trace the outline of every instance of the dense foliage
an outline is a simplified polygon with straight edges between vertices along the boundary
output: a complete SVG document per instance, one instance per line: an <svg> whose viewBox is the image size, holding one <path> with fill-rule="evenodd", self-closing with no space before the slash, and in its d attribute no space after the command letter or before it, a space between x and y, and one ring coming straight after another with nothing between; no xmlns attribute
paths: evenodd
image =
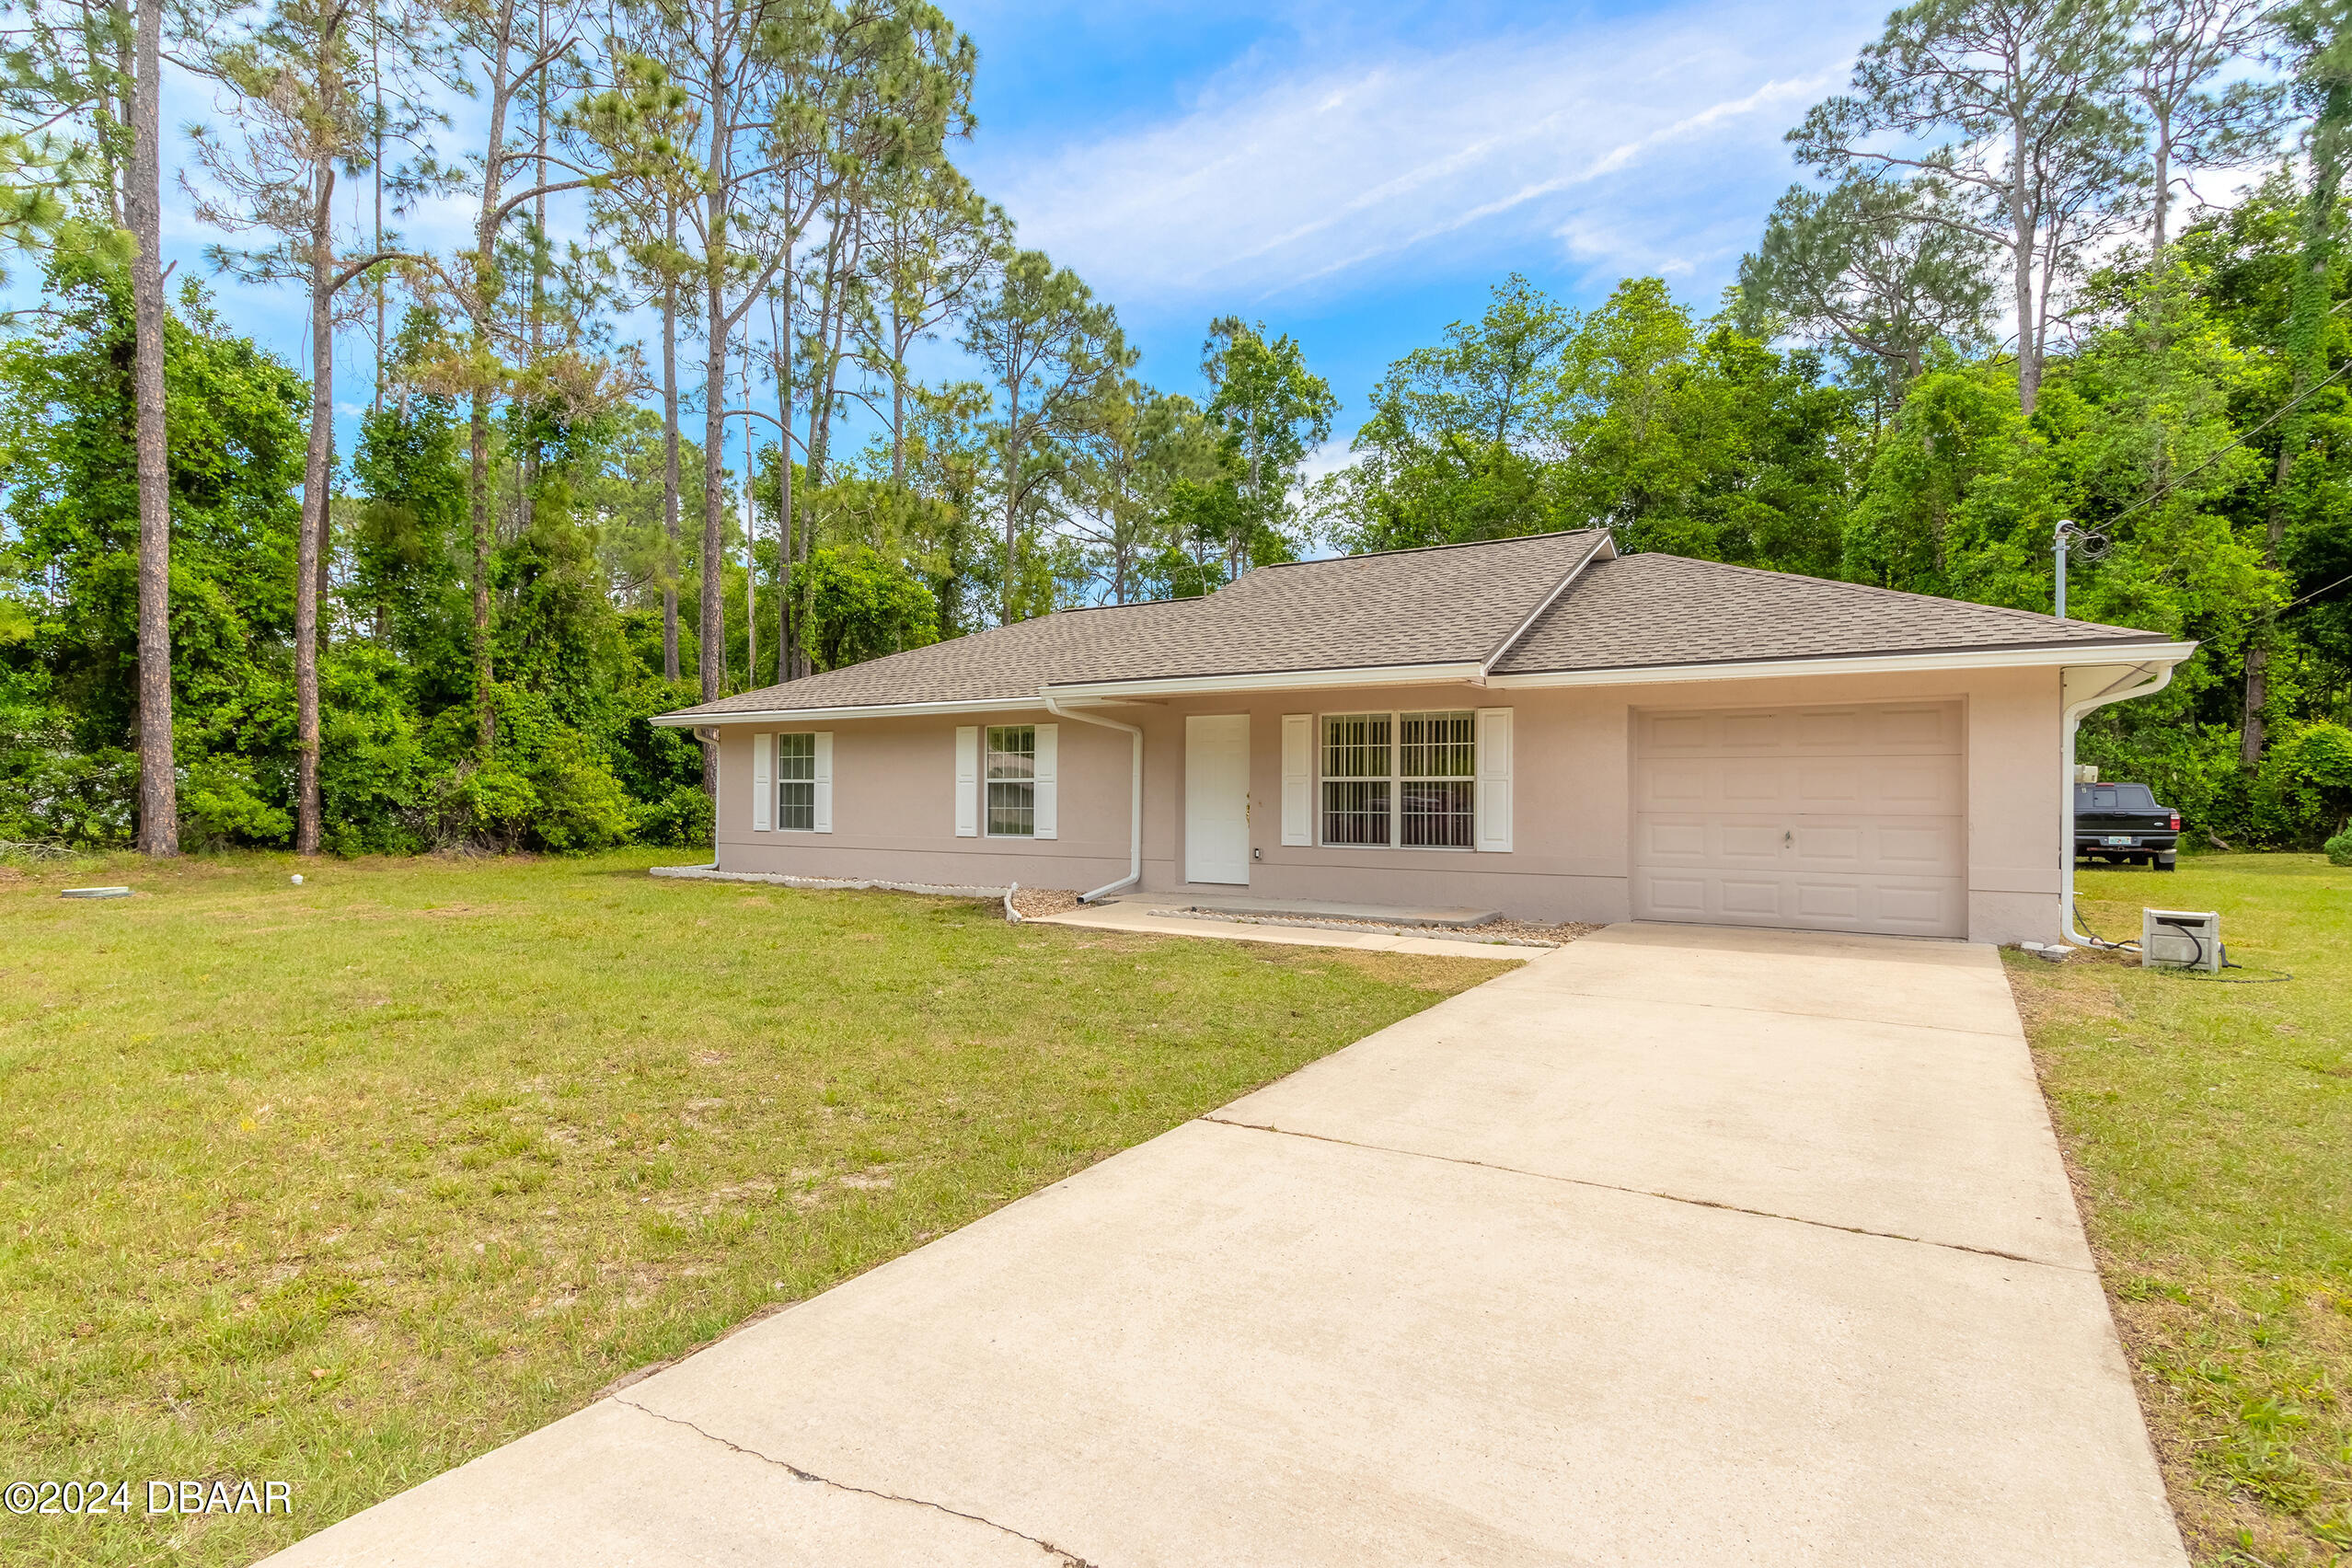
<svg viewBox="0 0 2352 1568"><path fill-rule="evenodd" d="M1073 605L1206 594L1254 566L1320 549L1384 550L1606 524L1624 550L1658 550L2037 610L2052 607L2054 530L2091 536L2071 564L2070 614L2197 640L2203 649L2162 695L2093 715L2083 759L2150 781L2212 842L2316 847L2352 819L2352 563L2343 176L2352 158L2352 50L2342 0L1912 4L1789 137L1814 180L1787 193L1712 315L1643 277L1578 310L1516 276L1375 386L1340 471L1307 481L1343 410L1295 338L1232 315L1208 324L1195 396L1148 386L1110 301L1033 249L947 156L968 127L974 51L924 0L833 0L769 32L653 5L416 13L397 71L291 0L185 45L231 88L320 98L337 151L272 154L271 93L248 124L202 133L203 222L275 238L217 263L375 301L373 401L341 460L306 427L328 390L224 329L191 285L167 323L172 755L185 840L387 851L452 844L556 849L708 836L710 754L650 715ZM0 343L0 838L122 843L137 821L141 713L164 708L135 689L142 579L115 43L34 26L1 72L0 154L12 112L81 130L81 153L0 167L0 233L38 253L51 304ZM479 198L479 232L448 257L373 259L358 233L284 227L328 164L391 190ZM416 73L444 43L494 105L490 144L460 164L364 158L363 97L395 128L429 122ZM559 251L546 230L547 193L578 188L596 244ZM2189 172L2270 171L2225 209L2184 204ZM948 338L971 378L920 382L909 356ZM643 306L662 323L646 343L614 341L621 311ZM717 49L750 88L716 109ZM317 719L317 800L300 786ZM719 460L740 417L743 471Z"/></svg>

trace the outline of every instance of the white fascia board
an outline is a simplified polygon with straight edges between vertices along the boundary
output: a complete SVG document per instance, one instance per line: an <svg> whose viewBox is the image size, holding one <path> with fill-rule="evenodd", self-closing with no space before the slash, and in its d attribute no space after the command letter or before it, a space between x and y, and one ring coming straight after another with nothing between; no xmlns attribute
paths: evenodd
<svg viewBox="0 0 2352 1568"><path fill-rule="evenodd" d="M1497 674L1487 677L1487 686L1497 689L1687 683L1828 674L1954 671L1975 669L2081 665L2173 664L2187 659L2199 646L2195 642L2082 644L2057 647L1884 654Z"/></svg>
<svg viewBox="0 0 2352 1568"><path fill-rule="evenodd" d="M695 728L752 722L767 723L1010 712L1043 711L1046 705L1041 698L1011 698L972 701L945 701L764 710L732 711L719 715L673 714L652 718L647 721L658 727Z"/></svg>
<svg viewBox="0 0 2352 1568"><path fill-rule="evenodd" d="M1482 663L1482 673L1490 675L1493 669L1534 624L1581 575L1584 570L1595 559L1612 559L1616 558L1612 536L1604 529L1592 548L1571 567L1542 600L1498 645Z"/></svg>
<svg viewBox="0 0 2352 1568"><path fill-rule="evenodd" d="M1484 669L1481 661L1461 661L1444 663L1283 671L1225 675L1151 678L1139 680L1056 684L1047 688L1057 700L1103 701L1142 697L1232 694L1268 691L1478 682Z"/></svg>

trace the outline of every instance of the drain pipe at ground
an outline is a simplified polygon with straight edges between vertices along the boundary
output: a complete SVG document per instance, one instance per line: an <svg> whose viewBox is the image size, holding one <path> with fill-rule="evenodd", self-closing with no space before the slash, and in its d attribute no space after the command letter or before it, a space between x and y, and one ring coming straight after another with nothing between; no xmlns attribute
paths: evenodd
<svg viewBox="0 0 2352 1568"><path fill-rule="evenodd" d="M1139 885L1142 865L1141 843L1143 820L1143 761L1144 733L1142 728L1093 715L1065 709L1049 691L1041 694L1047 709L1058 717L1125 732L1131 736L1130 868L1127 876L1079 895L1080 904L1091 903L1110 894Z"/></svg>
<svg viewBox="0 0 2352 1568"><path fill-rule="evenodd" d="M2075 778L2076 733L2081 717L2095 709L2128 699L2151 695L2170 685L2174 665L2163 664L2151 682L2127 687L2127 684L2146 675L2151 666L2142 663L2097 694L2064 708L2062 721L2063 745L2062 882L2061 928L2066 941L2085 948L2103 946L2099 940L2077 929L2074 879L2076 856ZM2066 672L2061 673L2062 690Z"/></svg>

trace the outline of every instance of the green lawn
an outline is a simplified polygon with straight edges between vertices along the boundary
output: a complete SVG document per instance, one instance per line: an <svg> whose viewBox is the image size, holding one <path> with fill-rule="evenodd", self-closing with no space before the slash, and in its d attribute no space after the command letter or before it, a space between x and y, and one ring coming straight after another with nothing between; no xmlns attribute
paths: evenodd
<svg viewBox="0 0 2352 1568"><path fill-rule="evenodd" d="M2200 1563L2329 1565L2352 1561L2352 871L2310 855L2231 855L2184 859L2176 875L2125 870L2081 872L2082 912L2101 935L2137 938L2142 905L2219 910L2231 959L2295 974L2285 984L2226 985L2078 957L2060 967L2012 953L2009 966L2183 1526Z"/></svg>
<svg viewBox="0 0 2352 1568"><path fill-rule="evenodd" d="M323 863L260 857L0 871L0 1480L129 1480L187 1478L290 1482L294 1517L77 1519L0 1515L0 1562L241 1563L571 1410L621 1374L689 1349L766 1308L802 1298L1508 967L1502 963L1009 927L985 904L649 879L642 851L585 859ZM134 883L133 900L62 901L58 887L95 880Z"/></svg>

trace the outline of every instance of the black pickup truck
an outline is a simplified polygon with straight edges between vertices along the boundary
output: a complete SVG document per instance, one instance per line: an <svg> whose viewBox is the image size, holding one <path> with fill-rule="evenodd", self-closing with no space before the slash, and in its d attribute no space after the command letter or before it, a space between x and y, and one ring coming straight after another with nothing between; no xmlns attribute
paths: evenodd
<svg viewBox="0 0 2352 1568"><path fill-rule="evenodd" d="M2174 870L2181 822L2178 813L2157 803L2147 785L2129 782L2075 784L2075 856L2120 863L2150 863L2162 871Z"/></svg>

